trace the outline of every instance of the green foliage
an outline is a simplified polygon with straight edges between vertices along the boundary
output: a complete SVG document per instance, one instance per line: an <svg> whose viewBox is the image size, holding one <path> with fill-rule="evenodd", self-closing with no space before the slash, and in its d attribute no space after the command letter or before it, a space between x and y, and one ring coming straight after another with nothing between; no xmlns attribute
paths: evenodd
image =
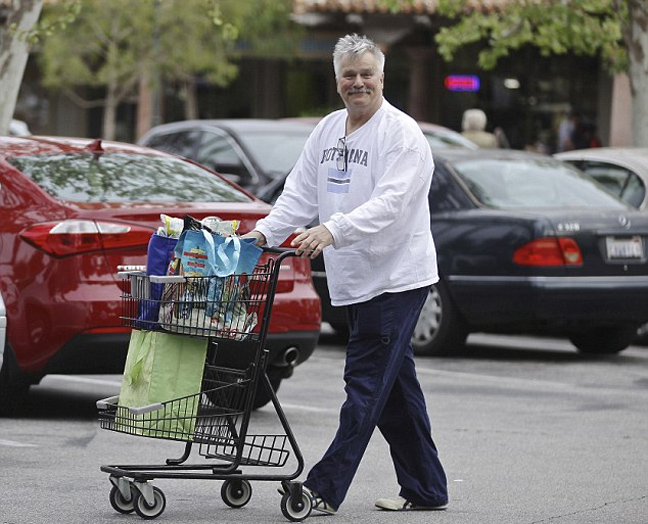
<svg viewBox="0 0 648 524"><path fill-rule="evenodd" d="M50 37L58 31L64 31L76 18L81 10L81 0L61 0L57 10L58 16L54 17L49 17L40 21L29 31L20 31L15 23L9 26L9 31L18 38L26 40L29 46L37 45L42 39Z"/></svg>
<svg viewBox="0 0 648 524"><path fill-rule="evenodd" d="M53 88L67 89L77 86L118 86L120 97L134 88L140 78L156 73L170 81L185 80L199 74L220 85L226 85L238 74L234 60L243 39L250 50L262 50L265 55L274 52L284 54L295 46L291 43L290 0L260 0L256 2L236 0L67 0L47 5L43 15L43 28L59 24L56 31L43 31L38 35L41 40L40 62L44 73L44 85ZM68 5L70 1L80 6L73 16L63 16L71 11Z"/></svg>
<svg viewBox="0 0 648 524"><path fill-rule="evenodd" d="M447 61L451 60L458 49L467 44L480 42L485 44L478 56L478 64L485 69L493 69L500 58L507 56L510 51L529 45L537 47L544 56L573 52L579 55L595 55L599 52L611 71L622 71L628 68L628 59L622 32L624 25L628 23L627 2L616 0L519 0L509 2L489 11L476 8L474 0L439 0L438 7L440 14L458 23L441 28L436 38L441 56Z"/></svg>

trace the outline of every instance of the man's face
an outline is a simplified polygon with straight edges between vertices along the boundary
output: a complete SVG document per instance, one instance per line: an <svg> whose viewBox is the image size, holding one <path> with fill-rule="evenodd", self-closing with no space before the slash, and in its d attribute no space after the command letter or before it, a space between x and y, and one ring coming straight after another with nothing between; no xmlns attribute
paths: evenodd
<svg viewBox="0 0 648 524"><path fill-rule="evenodd" d="M349 111L356 109L363 110L373 106L379 106L382 99L383 83L384 75L379 69L373 53L368 52L358 57L353 56L343 59L340 64L340 73L337 79L337 90Z"/></svg>

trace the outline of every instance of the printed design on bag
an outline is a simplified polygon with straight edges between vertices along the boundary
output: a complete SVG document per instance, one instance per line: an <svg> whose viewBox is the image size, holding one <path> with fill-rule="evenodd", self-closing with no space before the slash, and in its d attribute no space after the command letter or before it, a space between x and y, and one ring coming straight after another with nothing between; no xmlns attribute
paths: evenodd
<svg viewBox="0 0 648 524"><path fill-rule="evenodd" d="M203 275L207 266L208 258L206 251L198 246L196 246L182 252L185 274L190 276L194 275Z"/></svg>

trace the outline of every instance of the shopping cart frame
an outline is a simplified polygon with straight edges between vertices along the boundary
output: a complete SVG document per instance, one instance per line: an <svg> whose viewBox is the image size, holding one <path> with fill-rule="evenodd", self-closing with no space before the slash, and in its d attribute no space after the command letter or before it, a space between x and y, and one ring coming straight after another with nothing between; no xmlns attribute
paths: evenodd
<svg viewBox="0 0 648 524"><path fill-rule="evenodd" d="M180 457L166 459L165 464L137 464L103 465L101 471L108 474L111 483L110 504L119 513L135 512L142 518L151 519L161 515L167 505L162 489L150 483L156 479L222 480L221 496L225 504L233 508L244 507L252 497L251 481L274 481L283 483L282 512L289 521L302 521L310 515L313 503L299 481L294 481L304 470L304 459L295 436L267 375L268 351L265 344L282 261L289 257L297 256L294 250L279 248L263 248L267 261L256 267L267 272L268 280L261 317L256 332L245 336L236 335L233 341L230 334L200 328L187 330L188 336L206 336L216 352L219 341L236 344L252 355L248 368L243 370L220 367L214 364L215 351L208 352L199 399L200 404L195 414L195 428L190 436L169 431L142 430L160 421L158 413L165 413L169 404L187 402L186 397L136 408L120 406L118 395L97 401L101 428L147 437L185 441L184 452ZM255 395L259 384L266 389L283 433L268 435L249 433ZM132 308L142 297L133 297L131 289L123 295L131 310L122 317L127 325L139 328L141 320L133 317ZM206 462L187 463L197 445ZM156 280L143 274L132 272L122 276L138 282L142 279ZM257 466L280 469L278 473L254 473L249 470ZM284 471L291 455L295 466L293 470ZM203 400L213 411L203 410ZM213 397L227 399L219 404ZM166 282L180 282L172 278ZM164 277L155 282L165 282Z"/></svg>

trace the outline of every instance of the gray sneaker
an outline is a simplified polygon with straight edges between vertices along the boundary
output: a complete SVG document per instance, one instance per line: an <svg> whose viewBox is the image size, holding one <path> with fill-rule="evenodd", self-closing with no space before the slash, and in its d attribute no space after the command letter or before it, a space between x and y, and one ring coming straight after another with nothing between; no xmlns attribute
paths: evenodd
<svg viewBox="0 0 648 524"><path fill-rule="evenodd" d="M375 502L375 506L383 510L394 511L437 511L444 510L448 507L448 503L444 504L432 506L420 506L413 503L400 496L395 498L386 498L380 499Z"/></svg>

